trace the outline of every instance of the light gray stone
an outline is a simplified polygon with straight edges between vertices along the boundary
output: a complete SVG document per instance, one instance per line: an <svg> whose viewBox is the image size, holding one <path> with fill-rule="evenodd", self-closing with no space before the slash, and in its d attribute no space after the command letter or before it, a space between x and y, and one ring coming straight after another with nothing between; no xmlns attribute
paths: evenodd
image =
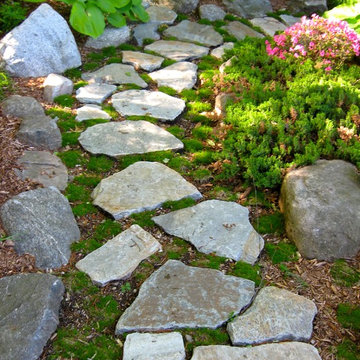
<svg viewBox="0 0 360 360"><path fill-rule="evenodd" d="M250 308L227 325L227 330L229 334L233 345L248 345L259 344L267 342L277 342L290 340L301 341L309 341L311 337L313 328L312 324L317 311L316 305L311 301L302 296L297 295L286 290L271 286L261 289Z"/></svg>
<svg viewBox="0 0 360 360"><path fill-rule="evenodd" d="M290 0L287 4L286 8L293 13L305 12L307 15L311 15L314 13L321 14L327 10L327 1L325 0Z"/></svg>
<svg viewBox="0 0 360 360"><path fill-rule="evenodd" d="M222 20L223 20L226 14L226 13L223 9L216 5L212 4L204 4L199 7L199 12L201 20L202 19L207 19L211 21Z"/></svg>
<svg viewBox="0 0 360 360"><path fill-rule="evenodd" d="M85 47L97 49L101 49L112 46L116 47L120 45L129 41L131 37L131 32L129 27L125 26L118 28L112 27L110 26L105 28L104 32L99 36L97 38L93 38L89 37L85 44Z"/></svg>
<svg viewBox="0 0 360 360"><path fill-rule="evenodd" d="M234 56L232 57L222 64L220 65L219 70L220 74L224 74L227 67L231 66L234 59L235 61L236 57Z"/></svg>
<svg viewBox="0 0 360 360"><path fill-rule="evenodd" d="M221 93L217 95L215 99L215 106L214 110L216 115L220 117L224 117L226 114L226 106L228 103L229 102L237 100L235 94L227 93Z"/></svg>
<svg viewBox="0 0 360 360"><path fill-rule="evenodd" d="M181 334L176 332L157 334L135 333L127 335L124 347L124 351L123 360L185 360L185 351L183 339Z"/></svg>
<svg viewBox="0 0 360 360"><path fill-rule="evenodd" d="M3 101L1 105L2 113L6 116L10 116L17 117L22 119L32 117L37 117L35 116L41 117L45 116L44 110L41 104L33 97L16 95L11 95Z"/></svg>
<svg viewBox="0 0 360 360"><path fill-rule="evenodd" d="M149 21L150 23L163 24L173 24L177 17L177 13L167 7L161 6L154 6L154 5L147 8L147 13L148 13L150 17Z"/></svg>
<svg viewBox="0 0 360 360"><path fill-rule="evenodd" d="M291 15L283 14L279 16L280 17L284 24L289 27L295 24L296 23L301 22L301 18L292 16Z"/></svg>
<svg viewBox="0 0 360 360"><path fill-rule="evenodd" d="M69 79L63 76L57 74L53 74L53 73L48 75L43 84L44 90L44 99L49 102L52 102L55 97L66 94L72 94L73 89L74 85L72 81Z"/></svg>
<svg viewBox="0 0 360 360"><path fill-rule="evenodd" d="M112 96L112 103L115 109L123 116L129 116L133 115L142 116L146 115L154 117L164 121L173 121L182 113L185 108L185 104L184 100L174 97L158 91L136 90L127 90Z"/></svg>
<svg viewBox="0 0 360 360"><path fill-rule="evenodd" d="M262 38L265 36L254 30L248 26L238 21L232 21L227 25L223 27L227 32L235 37L239 40L243 40L246 36L251 37Z"/></svg>
<svg viewBox="0 0 360 360"><path fill-rule="evenodd" d="M112 117L99 106L94 104L87 104L76 110L77 116L76 115L76 120L80 122L85 120L94 119L101 119L110 120L111 118Z"/></svg>
<svg viewBox="0 0 360 360"><path fill-rule="evenodd" d="M163 56L177 61L192 60L200 58L208 54L209 50L207 47L205 47L189 43L177 41L173 41L159 40L145 47L145 50L148 50L156 52Z"/></svg>
<svg viewBox="0 0 360 360"><path fill-rule="evenodd" d="M64 286L61 280L54 276L46 274L33 274L29 273L10 276L0 279L0 351L2 360L35 360L39 358L48 340L56 329L59 322L59 311L60 305L64 292Z"/></svg>
<svg viewBox="0 0 360 360"><path fill-rule="evenodd" d="M81 57L74 38L70 29L66 21L54 10L46 3L41 5L34 11L30 15L26 20L12 30L4 37L0 41L0 57L4 60L6 64L5 68L11 75L21 77L34 77L45 76L51 73L61 73L70 68L74 68L81 65Z"/></svg>
<svg viewBox="0 0 360 360"><path fill-rule="evenodd" d="M355 166L340 160L319 160L313 165L298 169L289 173L284 180L281 191L281 203L285 218L285 224L288 237L296 244L301 254L307 258L314 258L329 261L339 258L347 258L355 256L360 249L360 222L353 219L360 219L360 176Z"/></svg>
<svg viewBox="0 0 360 360"><path fill-rule="evenodd" d="M16 162L23 168L19 169L15 169L16 174L23 180L30 179L41 184L45 187L54 186L63 191L66 188L68 180L68 174L65 166L58 157L46 151L25 151L23 155Z"/></svg>
<svg viewBox="0 0 360 360"><path fill-rule="evenodd" d="M211 51L211 55L217 58L217 59L221 59L225 54L225 50L229 50L233 49L234 45L234 43L232 42L228 42L216 48Z"/></svg>
<svg viewBox="0 0 360 360"><path fill-rule="evenodd" d="M164 32L164 36L175 37L179 40L184 41L196 42L202 44L206 46L217 46L223 43L223 38L219 33L214 30L212 26L200 24L186 20L182 20L179 24L169 27Z"/></svg>
<svg viewBox="0 0 360 360"><path fill-rule="evenodd" d="M132 51L123 51L122 54L122 62L125 63L132 65L137 69L139 68L144 70L147 71L153 71L161 67L162 62L164 61L164 57L155 56L150 54Z"/></svg>
<svg viewBox="0 0 360 360"><path fill-rule="evenodd" d="M255 26L257 26L261 28L265 34L270 36L274 36L277 31L284 31L287 27L276 19L271 17L264 17L262 18L255 18L250 20L251 23Z"/></svg>
<svg viewBox="0 0 360 360"><path fill-rule="evenodd" d="M132 331L155 331L184 328L199 328L204 327L214 329L220 326L228 320L229 314L238 314L243 308L249 304L254 294L254 285L252 281L232 276L227 276L217 270L187 266L177 260L169 260L161 268L156 271L142 284L138 296L132 304L121 316L116 326L116 334Z"/></svg>
<svg viewBox="0 0 360 360"><path fill-rule="evenodd" d="M83 103L92 104L101 104L118 89L115 85L103 84L90 84L79 88L76 92L76 98L79 102Z"/></svg>
<svg viewBox="0 0 360 360"><path fill-rule="evenodd" d="M188 14L195 10L198 6L199 0L149 0L150 5L154 5L166 7L173 10L178 13Z"/></svg>
<svg viewBox="0 0 360 360"><path fill-rule="evenodd" d="M158 40L160 39L160 35L157 31L158 27L158 24L154 23L147 23L143 24L140 24L135 27L133 33L133 35L138 45L142 46L143 44L144 39Z"/></svg>
<svg viewBox="0 0 360 360"><path fill-rule="evenodd" d="M161 244L150 234L137 225L133 225L129 228L110 240L104 245L89 254L83 259L76 263L76 267L90 276L91 280L97 285L101 286L105 286L108 282L128 278L141 262L156 252L161 250Z"/></svg>
<svg viewBox="0 0 360 360"><path fill-rule="evenodd" d="M200 252L208 254L212 253L238 261L240 260L251 264L255 263L264 245L264 242L260 235L254 230L248 219L249 213L248 209L234 202L229 202L217 200L208 200L191 207L171 212L167 214L154 217L153 221L171 235L182 238L192 243Z"/></svg>
<svg viewBox="0 0 360 360"><path fill-rule="evenodd" d="M191 89L195 84L197 80L197 65L189 62L178 62L167 67L155 72L149 73L149 75L153 80L157 82L158 86L164 86L169 87L179 92L185 89Z"/></svg>
<svg viewBox="0 0 360 360"><path fill-rule="evenodd" d="M80 239L80 232L68 201L54 186L47 188L41 188L21 193L4 203L0 209L0 216L5 230L12 238L15 244L15 250L20 254L28 253L36 256L36 266L40 268L57 268L67 263L71 255L70 244Z"/></svg>
<svg viewBox="0 0 360 360"><path fill-rule="evenodd" d="M190 183L173 170L160 163L140 161L109 177L102 180L93 191L92 196L94 200L93 204L100 207L112 215L115 219L119 219L137 213L158 208L166 201L175 201L187 198L200 199L203 195Z"/></svg>
<svg viewBox="0 0 360 360"><path fill-rule="evenodd" d="M233 14L241 17L248 18L260 17L264 16L268 13L273 11L271 4L269 0L222 0L223 3L228 11Z"/></svg>

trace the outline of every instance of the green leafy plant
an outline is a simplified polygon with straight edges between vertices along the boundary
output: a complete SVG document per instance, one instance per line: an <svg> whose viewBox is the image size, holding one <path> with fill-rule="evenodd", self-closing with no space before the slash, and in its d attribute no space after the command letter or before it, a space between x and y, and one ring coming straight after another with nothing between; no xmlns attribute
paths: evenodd
<svg viewBox="0 0 360 360"><path fill-rule="evenodd" d="M23 7L21 3L16 1L9 0L4 2L0 6L0 35L9 31L16 26L26 18L27 9Z"/></svg>

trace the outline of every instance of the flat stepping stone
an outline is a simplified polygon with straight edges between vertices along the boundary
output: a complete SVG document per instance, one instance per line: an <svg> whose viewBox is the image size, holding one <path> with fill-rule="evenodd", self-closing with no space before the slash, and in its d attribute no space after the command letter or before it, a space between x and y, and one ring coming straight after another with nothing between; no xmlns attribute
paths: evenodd
<svg viewBox="0 0 360 360"><path fill-rule="evenodd" d="M255 18L249 21L255 26L257 26L261 28L265 34L270 36L274 36L277 31L284 31L287 27L276 19L271 17L265 17L261 18Z"/></svg>
<svg viewBox="0 0 360 360"><path fill-rule="evenodd" d="M170 133L158 126L146 121L133 121L128 120L120 122L115 122L100 124L90 127L79 136L79 141L83 148L93 154L105 154L116 158L121 156L133 154L143 154L156 151L175 150L183 149L184 146L182 142Z"/></svg>
<svg viewBox="0 0 360 360"><path fill-rule="evenodd" d="M135 68L139 68L144 70L147 71L153 71L161 67L161 65L164 60L164 58L157 56L149 54L139 52L131 51L123 51L122 54L122 62L125 63L133 65Z"/></svg>
<svg viewBox="0 0 360 360"><path fill-rule="evenodd" d="M189 43L178 41L173 41L159 40L145 47L145 50L153 51L165 57L178 61L192 60L200 58L208 54L209 48Z"/></svg>
<svg viewBox="0 0 360 360"><path fill-rule="evenodd" d="M191 89L195 84L197 80L197 65L189 62L178 62L156 72L149 73L149 75L153 80L157 82L158 86L166 86L171 88L179 92L185 89Z"/></svg>
<svg viewBox="0 0 360 360"><path fill-rule="evenodd" d="M164 31L164 35L171 37L171 36L175 37L179 40L184 41L196 42L202 44L206 46L217 46L223 43L223 38L219 33L214 30L212 26L208 25L199 24L195 22L191 22L187 20L184 20L178 24L174 26L170 27Z"/></svg>
<svg viewBox="0 0 360 360"><path fill-rule="evenodd" d="M222 59L222 58L225 54L225 50L229 50L233 49L234 45L234 43L232 42L228 42L216 48L211 51L211 55L218 59Z"/></svg>
<svg viewBox="0 0 360 360"><path fill-rule="evenodd" d="M232 21L228 25L221 27L225 30L230 34L237 38L238 40L242 40L247 36L249 37L262 38L265 36L254 30L250 27L238 21Z"/></svg>
<svg viewBox="0 0 360 360"><path fill-rule="evenodd" d="M87 120L94 119L101 119L110 120L111 118L112 117L99 106L94 104L87 104L76 110L77 115L75 119L80 122Z"/></svg>
<svg viewBox="0 0 360 360"><path fill-rule="evenodd" d="M153 23L146 23L144 24L140 24L134 27L133 34L134 37L138 45L142 46L143 44L144 39L158 40L160 39L160 35L157 31L159 24Z"/></svg>
<svg viewBox="0 0 360 360"><path fill-rule="evenodd" d="M149 23L164 24L173 24L177 17L177 16L176 12L164 6L149 6L146 11L149 15L150 19L149 18Z"/></svg>
<svg viewBox="0 0 360 360"><path fill-rule="evenodd" d="M53 101L55 97L67 94L71 95L73 91L74 86L73 81L61 75L51 73L47 76L43 84L44 92L44 99L49 102Z"/></svg>
<svg viewBox="0 0 360 360"><path fill-rule="evenodd" d="M59 322L59 310L65 289L62 281L53 275L29 273L30 274L21 274L0 278L0 347L2 360L35 360L40 357L47 342L55 331Z"/></svg>
<svg viewBox="0 0 360 360"><path fill-rule="evenodd" d="M112 103L115 109L123 116L130 116L134 115L139 116L150 116L163 121L173 121L185 110L185 104L184 100L174 97L158 91L136 90L127 90L112 96Z"/></svg>
<svg viewBox="0 0 360 360"><path fill-rule="evenodd" d="M19 169L15 169L16 174L23 180L30 179L41 184L45 187L54 186L63 191L66 187L68 182L68 175L66 167L58 157L47 151L25 151L23 155L16 162L23 168Z"/></svg>
<svg viewBox="0 0 360 360"><path fill-rule="evenodd" d="M110 96L118 89L115 85L101 84L91 84L80 88L76 92L76 98L79 102L89 104L96 104L100 105Z"/></svg>
<svg viewBox="0 0 360 360"><path fill-rule="evenodd" d="M101 83L113 85L130 84L134 84L143 88L145 88L149 85L138 75L133 66L122 64L114 63L105 66L91 73L85 73L81 75L82 79L91 83Z"/></svg>
<svg viewBox="0 0 360 360"><path fill-rule="evenodd" d="M217 359L226 360L271 360L269 359L278 360L322 360L316 348L308 344L297 342L285 342L287 343L273 344L267 344L254 347L239 348L223 345L201 346L195 348L191 360L219 360Z"/></svg>
<svg viewBox="0 0 360 360"><path fill-rule="evenodd" d="M291 15L283 14L279 16L280 17L284 24L289 27L294 25L295 24L299 22L301 22L301 18L292 16Z"/></svg>
<svg viewBox="0 0 360 360"><path fill-rule="evenodd" d="M232 276L228 276L217 270L186 266L179 261L169 260L159 269L152 274L141 286L138 296L132 304L121 316L116 326L116 335L133 331L155 331L184 328L200 328L204 327L214 329L220 326L228 320L230 314L236 314L249 304L254 294L254 285L252 281Z"/></svg>
<svg viewBox="0 0 360 360"><path fill-rule="evenodd" d="M266 14L273 11L273 9L270 0L222 0L222 2L225 6L228 12L235 15L245 18L250 18L261 17L266 16Z"/></svg>
<svg viewBox="0 0 360 360"><path fill-rule="evenodd" d="M135 333L127 335L124 345L123 360L185 360L185 351L183 339L181 334L176 332L171 333L150 334L148 333Z"/></svg>
<svg viewBox="0 0 360 360"><path fill-rule="evenodd" d="M54 186L49 188L41 188L21 193L4 203L0 209L0 216L5 230L15 243L14 247L17 253L22 254L28 253L36 257L36 266L43 269L52 268L57 268L68 263L71 254L70 247L71 243L80 239L80 232L68 201Z"/></svg>
<svg viewBox="0 0 360 360"><path fill-rule="evenodd" d="M261 289L250 308L227 325L227 330L230 336L233 345L247 345L258 344L266 342L276 342L289 340L302 341L309 341L311 337L313 328L312 324L317 311L316 305L311 301L302 296L297 295L286 290L271 286Z"/></svg>
<svg viewBox="0 0 360 360"><path fill-rule="evenodd" d="M226 13L223 9L216 5L212 4L204 4L199 7L199 12L201 20L202 19L206 19L210 21L223 20L226 14Z"/></svg>
<svg viewBox="0 0 360 360"><path fill-rule="evenodd" d="M76 263L76 267L90 276L91 280L97 285L101 286L105 286L108 282L128 278L142 261L161 249L160 243L150 234L137 225L133 225L118 235L96 250L92 252L80 261Z"/></svg>
<svg viewBox="0 0 360 360"><path fill-rule="evenodd" d="M97 49L101 49L112 46L117 47L121 44L125 43L129 41L131 37L131 32L129 26L123 26L119 28L108 26L101 35L96 38L89 37L85 44L85 47Z"/></svg>

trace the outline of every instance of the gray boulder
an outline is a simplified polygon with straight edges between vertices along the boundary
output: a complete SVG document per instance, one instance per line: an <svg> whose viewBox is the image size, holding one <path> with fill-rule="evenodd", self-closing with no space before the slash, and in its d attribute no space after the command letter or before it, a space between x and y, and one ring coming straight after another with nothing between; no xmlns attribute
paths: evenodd
<svg viewBox="0 0 360 360"><path fill-rule="evenodd" d="M207 19L211 21L222 20L223 20L226 14L226 13L223 9L216 5L212 4L204 4L199 7L199 12L201 20L202 19Z"/></svg>
<svg viewBox="0 0 360 360"><path fill-rule="evenodd" d="M49 74L45 80L43 84L44 90L44 97L46 101L51 102L53 101L55 97L66 94L71 94L73 90L73 82L69 79L63 76L56 74Z"/></svg>
<svg viewBox="0 0 360 360"><path fill-rule="evenodd" d="M1 105L3 114L6 116L11 116L21 118L21 119L38 116L38 117L45 116L44 110L40 103L33 97L16 95L11 95L3 101Z"/></svg>
<svg viewBox="0 0 360 360"><path fill-rule="evenodd" d="M146 23L144 24L140 24L135 27L133 33L133 35L138 45L142 46L143 44L144 39L158 40L160 39L160 35L157 31L159 24L155 23Z"/></svg>
<svg viewBox="0 0 360 360"><path fill-rule="evenodd" d="M286 6L288 10L294 13L304 12L309 15L316 13L320 15L328 9L327 6L327 1L325 0L292 0L288 1L287 6Z"/></svg>
<svg viewBox="0 0 360 360"><path fill-rule="evenodd" d="M99 36L97 38L93 38L89 37L85 44L85 47L97 49L101 49L112 46L116 47L123 43L128 42L131 37L131 32L129 27L125 26L118 28L112 27L110 26L105 28L104 32Z"/></svg>
<svg viewBox="0 0 360 360"><path fill-rule="evenodd" d="M273 11L271 4L269 0L222 0L223 3L228 11L228 12L232 13L241 17L249 18L260 17L264 16L268 13Z"/></svg>
<svg viewBox="0 0 360 360"><path fill-rule="evenodd" d="M148 12L150 19L149 18L149 23L163 24L173 24L177 17L177 14L173 11L167 7L157 6L149 6L146 11Z"/></svg>

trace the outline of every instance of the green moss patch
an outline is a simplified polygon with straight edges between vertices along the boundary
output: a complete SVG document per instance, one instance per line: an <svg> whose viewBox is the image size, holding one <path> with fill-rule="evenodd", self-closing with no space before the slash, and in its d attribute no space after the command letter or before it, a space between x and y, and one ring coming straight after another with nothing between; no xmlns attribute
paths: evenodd
<svg viewBox="0 0 360 360"><path fill-rule="evenodd" d="M254 281L256 286L260 286L262 282L261 271L261 269L259 265L251 265L242 261L237 261L229 273L229 275L233 275L239 277L247 279Z"/></svg>
<svg viewBox="0 0 360 360"><path fill-rule="evenodd" d="M81 132L67 132L62 134L62 146L64 147L68 145L77 145L78 143L78 139L81 134Z"/></svg>
<svg viewBox="0 0 360 360"><path fill-rule="evenodd" d="M59 153L56 153L56 154L68 168L73 168L77 165L82 165L86 164L87 160L84 157L81 151L75 150L70 150Z"/></svg>
<svg viewBox="0 0 360 360"><path fill-rule="evenodd" d="M100 173L107 172L114 166L114 160L111 159L104 155L99 155L101 156L91 156L89 161L87 165L88 170Z"/></svg>
<svg viewBox="0 0 360 360"><path fill-rule="evenodd" d="M138 225L141 227L154 227L155 225L156 224L152 221L152 217L156 216L155 215L155 211L146 211L144 212L139 213L135 214L132 214L131 217L134 221L133 223Z"/></svg>
<svg viewBox="0 0 360 360"><path fill-rule="evenodd" d="M266 242L265 245L265 250L271 260L273 264L278 264L284 262L296 261L298 260L297 249L295 245L289 243L281 242L277 244Z"/></svg>
<svg viewBox="0 0 360 360"><path fill-rule="evenodd" d="M196 202L194 199L190 198L184 198L184 199L177 201L168 201L163 203L162 208L172 210L170 211L174 211L178 210L192 206L196 204Z"/></svg>
<svg viewBox="0 0 360 360"><path fill-rule="evenodd" d="M349 328L353 330L360 330L360 306L353 305L349 304L339 304L337 310L337 319L342 326L346 328Z"/></svg>
<svg viewBox="0 0 360 360"><path fill-rule="evenodd" d="M284 217L282 216L284 215L279 212L276 213L262 216L256 219L255 220L253 225L254 225L255 230L261 234L283 234L285 231Z"/></svg>
<svg viewBox="0 0 360 360"><path fill-rule="evenodd" d="M331 275L337 284L344 286L350 287L360 281L360 272L348 265L346 261L341 259L337 260L336 260L332 266L330 271Z"/></svg>
<svg viewBox="0 0 360 360"><path fill-rule="evenodd" d="M337 360L360 360L360 346L359 346L350 340L348 339L344 339L341 344L338 345L336 349L337 352L336 357L337 355Z"/></svg>

